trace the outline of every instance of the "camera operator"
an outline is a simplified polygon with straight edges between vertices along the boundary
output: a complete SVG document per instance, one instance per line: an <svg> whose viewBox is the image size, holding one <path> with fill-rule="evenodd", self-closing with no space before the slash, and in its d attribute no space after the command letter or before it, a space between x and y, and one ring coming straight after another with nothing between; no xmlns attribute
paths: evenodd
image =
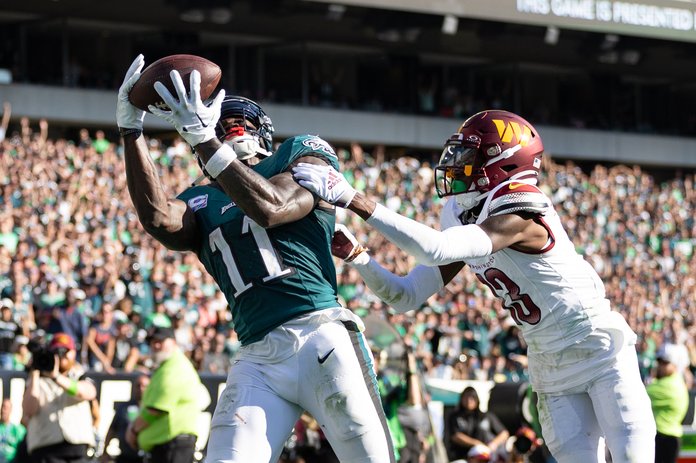
<svg viewBox="0 0 696 463"><path fill-rule="evenodd" d="M32 346L32 361L22 403L27 427L27 448L32 461L38 463L85 463L89 461L87 454L89 447L95 445L90 406L90 401L96 397L96 389L93 383L84 377L84 369L76 360L76 348L74 339L66 333L56 333L47 348L41 344Z"/></svg>

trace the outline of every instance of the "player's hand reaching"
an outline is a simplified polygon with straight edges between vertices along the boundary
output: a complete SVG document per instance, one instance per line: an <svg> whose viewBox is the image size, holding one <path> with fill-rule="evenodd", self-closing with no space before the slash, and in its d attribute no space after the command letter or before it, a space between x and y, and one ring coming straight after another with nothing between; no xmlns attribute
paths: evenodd
<svg viewBox="0 0 696 463"><path fill-rule="evenodd" d="M185 140L193 147L216 137L215 128L220 116L222 100L225 96L225 91L221 89L210 104L206 105L201 99L200 92L201 76L197 70L193 70L190 75L190 94L187 94L182 78L177 70L172 70L170 74L178 99L172 95L162 82L155 82L154 87L170 110L165 110L151 105L147 107L151 113L171 123Z"/></svg>
<svg viewBox="0 0 696 463"><path fill-rule="evenodd" d="M144 64L144 56L140 53L131 64L126 74L118 93L117 104L117 124L120 129L129 129L142 130L143 126L143 120L145 116L145 112L134 106L129 99L129 94L136 82L140 77Z"/></svg>
<svg viewBox="0 0 696 463"><path fill-rule="evenodd" d="M334 204L340 207L347 207L353 199L357 191L351 187L343 175L330 166L304 163L299 163L293 169L293 177L300 185L329 203Z"/></svg>
<svg viewBox="0 0 696 463"><path fill-rule="evenodd" d="M336 224L334 233L331 244L331 251L334 256L342 259L347 262L352 262L361 254L369 250L360 244L352 233L342 224Z"/></svg>

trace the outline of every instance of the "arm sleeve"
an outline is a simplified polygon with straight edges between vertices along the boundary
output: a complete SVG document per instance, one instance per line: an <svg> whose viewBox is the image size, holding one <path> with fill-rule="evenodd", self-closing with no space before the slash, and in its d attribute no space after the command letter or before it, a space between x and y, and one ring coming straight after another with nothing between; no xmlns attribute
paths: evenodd
<svg viewBox="0 0 696 463"><path fill-rule="evenodd" d="M418 308L432 295L444 287L441 273L438 267L431 267L420 265L416 267L404 277L400 277L387 270L370 257L366 263L357 259L351 264L360 274L367 285L377 296L400 312L404 312Z"/></svg>
<svg viewBox="0 0 696 463"><path fill-rule="evenodd" d="M492 242L486 233L477 225L472 224L452 227L444 231L439 231L400 215L378 204L367 223L373 226L392 242L417 259L420 263L430 266L443 265L467 259L488 256L492 251Z"/></svg>

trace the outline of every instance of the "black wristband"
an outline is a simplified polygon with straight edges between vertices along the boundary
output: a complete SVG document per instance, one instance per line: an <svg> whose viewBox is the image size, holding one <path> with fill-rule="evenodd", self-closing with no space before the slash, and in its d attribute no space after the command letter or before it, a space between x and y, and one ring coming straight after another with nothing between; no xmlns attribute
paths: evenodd
<svg viewBox="0 0 696 463"><path fill-rule="evenodd" d="M119 132L122 138L123 137L124 137L131 134L136 134L136 138L140 137L142 133L142 129L132 128L119 128Z"/></svg>

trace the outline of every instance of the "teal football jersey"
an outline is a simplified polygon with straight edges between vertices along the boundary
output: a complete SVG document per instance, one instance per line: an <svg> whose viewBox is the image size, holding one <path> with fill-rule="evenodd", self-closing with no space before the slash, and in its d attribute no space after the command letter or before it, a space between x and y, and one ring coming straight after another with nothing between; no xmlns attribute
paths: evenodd
<svg viewBox="0 0 696 463"><path fill-rule="evenodd" d="M309 214L296 222L265 230L244 214L219 186L203 185L190 187L177 197L186 202L195 213L200 239L196 251L199 258L225 295L232 311L234 327L243 345L259 340L274 328L299 315L320 309L338 306L336 286L336 273L330 249L335 223L335 211L316 208ZM289 165L299 158L307 155L321 157L338 170L337 157L328 143L316 136L304 135L287 139L273 155L254 166L254 170L267 179L287 170Z"/></svg>

